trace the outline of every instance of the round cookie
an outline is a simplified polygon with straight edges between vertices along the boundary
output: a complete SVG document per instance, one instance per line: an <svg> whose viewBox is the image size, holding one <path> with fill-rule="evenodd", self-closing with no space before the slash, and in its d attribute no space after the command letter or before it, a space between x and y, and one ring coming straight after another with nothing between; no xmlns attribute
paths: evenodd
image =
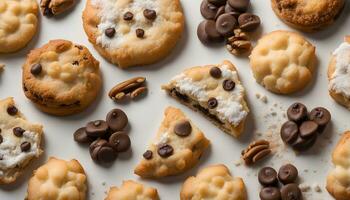
<svg viewBox="0 0 350 200"><path fill-rule="evenodd" d="M83 13L83 23L85 31L90 41L101 55L111 62L122 68L138 65L144 65L153 63L167 56L174 47L181 36L184 28L184 14L183 16L181 5L179 0L120 0L116 2L108 0L87 0L86 7Z"/></svg>
<svg viewBox="0 0 350 200"><path fill-rule="evenodd" d="M87 178L83 168L77 160L66 161L51 157L47 163L38 168L30 179L28 185L26 200L50 199L51 200L61 199L70 200L85 200L87 191Z"/></svg>
<svg viewBox="0 0 350 200"><path fill-rule="evenodd" d="M27 57L26 61L23 67L23 75L22 79L24 92L27 98L34 102L42 111L55 115L67 115L76 113L82 111L92 103L96 97L101 87L101 77L99 69L99 62L94 58L86 47L74 44L72 42L64 40L54 40L39 48L31 51Z"/></svg>
<svg viewBox="0 0 350 200"><path fill-rule="evenodd" d="M38 18L37 19L38 11L38 5L36 0L1 0L0 3L0 53L8 53L17 51L25 47L28 42L32 39L35 34L37 30Z"/></svg>
<svg viewBox="0 0 350 200"><path fill-rule="evenodd" d="M283 31L274 31L264 36L258 41L257 45L253 50L250 56L250 63L254 77L258 83L262 85L267 89L275 93L284 94L289 94L301 90L311 81L316 63L315 47L299 34L293 32Z"/></svg>
<svg viewBox="0 0 350 200"><path fill-rule="evenodd" d="M350 36L346 36L344 44L343 42L333 53L328 68L329 91L330 96L337 102L342 105L349 109L350 109L350 52Z"/></svg>
<svg viewBox="0 0 350 200"><path fill-rule="evenodd" d="M320 30L320 29L333 23L337 18L340 14L343 9L345 2L344 0L271 0L271 4L274 11L278 17L282 20L288 25L297 29L307 32L311 32Z"/></svg>

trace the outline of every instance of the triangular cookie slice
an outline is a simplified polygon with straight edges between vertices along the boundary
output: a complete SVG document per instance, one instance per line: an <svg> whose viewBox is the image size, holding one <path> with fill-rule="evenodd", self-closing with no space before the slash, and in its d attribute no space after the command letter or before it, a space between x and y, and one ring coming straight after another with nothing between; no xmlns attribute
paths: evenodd
<svg viewBox="0 0 350 200"><path fill-rule="evenodd" d="M165 116L156 136L152 142L148 147L148 150L143 155L143 160L135 167L134 173L144 178L156 178L179 174L191 168L196 165L205 149L209 146L210 142L204 135L184 114L181 110L169 106L165 111Z"/></svg>
<svg viewBox="0 0 350 200"><path fill-rule="evenodd" d="M176 76L166 85L162 86L170 95L185 105L196 111L199 111L223 131L236 137L240 136L243 131L245 122L249 109L245 100L245 90L239 79L237 70L231 62L224 60L222 64L216 65L199 66L188 69Z"/></svg>

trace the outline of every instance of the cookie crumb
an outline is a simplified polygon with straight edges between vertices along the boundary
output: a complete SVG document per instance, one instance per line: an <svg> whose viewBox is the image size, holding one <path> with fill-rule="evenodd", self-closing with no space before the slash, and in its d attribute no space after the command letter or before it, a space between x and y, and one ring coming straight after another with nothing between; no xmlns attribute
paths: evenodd
<svg viewBox="0 0 350 200"><path fill-rule="evenodd" d="M102 185L105 186L106 186L106 182L102 182Z"/></svg>
<svg viewBox="0 0 350 200"><path fill-rule="evenodd" d="M242 161L240 160L238 160L234 162L234 165L237 167L241 165L242 163Z"/></svg>
<svg viewBox="0 0 350 200"><path fill-rule="evenodd" d="M261 95L258 93L255 94L255 95L257 99L260 99Z"/></svg>
<svg viewBox="0 0 350 200"><path fill-rule="evenodd" d="M260 98L263 103L267 103L268 101L267 97L265 95Z"/></svg>
<svg viewBox="0 0 350 200"><path fill-rule="evenodd" d="M313 187L314 191L319 193L323 192L322 191L321 187L317 184L314 184Z"/></svg>
<svg viewBox="0 0 350 200"><path fill-rule="evenodd" d="M306 184L307 183L303 183L299 185L299 187L302 192L309 192L311 188L310 185Z"/></svg>

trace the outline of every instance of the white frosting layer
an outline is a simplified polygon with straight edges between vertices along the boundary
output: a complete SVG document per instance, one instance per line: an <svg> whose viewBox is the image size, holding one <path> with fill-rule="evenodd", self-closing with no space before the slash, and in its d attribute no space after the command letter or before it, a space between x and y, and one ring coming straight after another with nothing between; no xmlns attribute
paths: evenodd
<svg viewBox="0 0 350 200"><path fill-rule="evenodd" d="M158 0L135 0L126 6L122 3L126 1L116 0L91 0L92 4L93 5L98 7L100 11L99 16L101 18L100 23L98 26L99 35L97 38L97 44L101 44L103 48L117 49L126 41L128 37L135 37L135 31L137 28L141 28L145 30L145 34L147 35L147 30L151 28L153 23L159 23L163 20L161 16L157 15L157 18L153 21L148 20L144 17L143 12L146 9L150 9L155 10L158 14L159 8L159 4ZM123 21L123 16L127 11L133 13L134 17L132 21L128 22ZM110 38L105 35L104 32L108 28L115 28L116 32L113 38Z"/></svg>
<svg viewBox="0 0 350 200"><path fill-rule="evenodd" d="M224 97L220 96L215 96L218 102L217 107L208 111L213 114L217 115L219 119L223 121L227 121L235 126L238 126L242 120L246 117L248 113L246 112L241 104L243 101L244 88L241 84L237 84L238 78L237 72L228 69L226 65L218 67L222 70L222 77L218 87L222 87L222 83L225 79L229 79L235 81L236 85L233 91L226 91L222 90L222 92L226 92L229 94ZM197 100L203 104L206 104L210 97L214 97L209 95L209 91L207 91L205 86L199 82L196 82L184 74L183 73L173 78L176 87L181 93L185 94L189 94Z"/></svg>
<svg viewBox="0 0 350 200"><path fill-rule="evenodd" d="M30 158L35 156L39 153L38 142L39 139L37 134L33 132L25 131L22 137L8 136L3 135L3 141L0 145L0 156L1 154L2 158L0 161L0 176L2 176L6 170L16 167L16 165L19 165L24 161ZM29 151L25 152L22 152L20 146L24 141L31 143L31 147Z"/></svg>
<svg viewBox="0 0 350 200"><path fill-rule="evenodd" d="M334 72L331 77L330 84L330 89L335 91L336 93L340 93L347 97L348 98L350 98L350 44L345 42L344 42L335 50L333 54L336 58L336 68Z"/></svg>

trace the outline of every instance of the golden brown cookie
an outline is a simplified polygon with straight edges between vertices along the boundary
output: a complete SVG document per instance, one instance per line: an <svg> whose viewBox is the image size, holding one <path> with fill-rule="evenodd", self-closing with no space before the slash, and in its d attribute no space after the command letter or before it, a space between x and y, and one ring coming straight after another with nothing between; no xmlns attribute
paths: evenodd
<svg viewBox="0 0 350 200"><path fill-rule="evenodd" d="M273 31L260 39L250 55L250 63L254 77L255 77L256 81L267 89L275 93L282 94L290 94L301 90L307 86L307 85L312 79L316 62L315 47L304 38L304 37L297 33L286 31Z"/></svg>
<svg viewBox="0 0 350 200"><path fill-rule="evenodd" d="M123 183L121 187L111 187L105 200L159 200L158 192L155 188L149 187L131 180L126 180L128 181L123 181Z"/></svg>
<svg viewBox="0 0 350 200"><path fill-rule="evenodd" d="M327 184L326 188L331 195L337 200L350 200L350 131L346 131L338 143L333 152L332 156L332 160L334 167L329 173L327 177Z"/></svg>
<svg viewBox="0 0 350 200"><path fill-rule="evenodd" d="M213 165L205 168L198 172L197 176L187 178L182 187L180 195L180 200L203 200L201 199L210 200L246 200L247 196L245 187L244 183L242 179L238 177L232 177L228 169L225 165Z"/></svg>
<svg viewBox="0 0 350 200"><path fill-rule="evenodd" d="M40 48L31 51L27 57L26 61L23 67L23 75L22 79L24 92L27 97L32 101L43 111L55 115L67 115L77 113L88 107L95 99L101 87L101 78L99 68L99 62L94 58L86 47L78 45L66 40L52 40L47 44Z"/></svg>
<svg viewBox="0 0 350 200"><path fill-rule="evenodd" d="M333 23L337 18L340 14L344 6L345 2L344 0L271 0L272 7L277 16L287 24L302 31L311 32L320 30L320 29Z"/></svg>
<svg viewBox="0 0 350 200"><path fill-rule="evenodd" d="M36 0L1 0L0 3L0 53L8 53L17 51L21 49L26 46L28 42L32 39L35 34L37 30L38 18L37 19L38 11L38 5Z"/></svg>
<svg viewBox="0 0 350 200"><path fill-rule="evenodd" d="M77 160L66 161L51 157L48 162L37 169L29 181L28 186L26 200L86 200L87 184L87 178L83 168Z"/></svg>
<svg viewBox="0 0 350 200"><path fill-rule="evenodd" d="M249 109L245 100L245 90L239 79L237 70L231 62L227 61L223 61L223 63L216 65L199 66L190 68L186 70L182 73L176 76L167 84L161 87L165 90L173 97L180 102L196 111L200 112L219 128L225 132L238 138L243 132L246 118L249 112Z"/></svg>
<svg viewBox="0 0 350 200"><path fill-rule="evenodd" d="M16 181L16 180L30 163L41 155L43 151L41 148L41 142L43 133L43 129L42 125L29 123L15 105L13 98L7 98L0 101L0 184L8 184Z"/></svg>
<svg viewBox="0 0 350 200"><path fill-rule="evenodd" d="M342 44L333 52L330 63L328 67L329 92L330 95L335 101L349 109L350 109L350 36L347 36Z"/></svg>
<svg viewBox="0 0 350 200"><path fill-rule="evenodd" d="M201 156L210 144L209 140L204 135L191 120L187 118L181 110L169 106L165 111L165 116L156 136L148 147L147 151L143 154L143 158L140 163L135 167L134 173L144 178L156 178L179 174L191 168L197 164Z"/></svg>
<svg viewBox="0 0 350 200"><path fill-rule="evenodd" d="M184 16L182 10L181 5L179 0L120 0L116 2L111 0L87 0L86 7L83 13L83 23L85 31L90 41L101 55L111 62L122 68L138 65L144 65L153 63L167 56L174 47L181 36L184 28Z"/></svg>

